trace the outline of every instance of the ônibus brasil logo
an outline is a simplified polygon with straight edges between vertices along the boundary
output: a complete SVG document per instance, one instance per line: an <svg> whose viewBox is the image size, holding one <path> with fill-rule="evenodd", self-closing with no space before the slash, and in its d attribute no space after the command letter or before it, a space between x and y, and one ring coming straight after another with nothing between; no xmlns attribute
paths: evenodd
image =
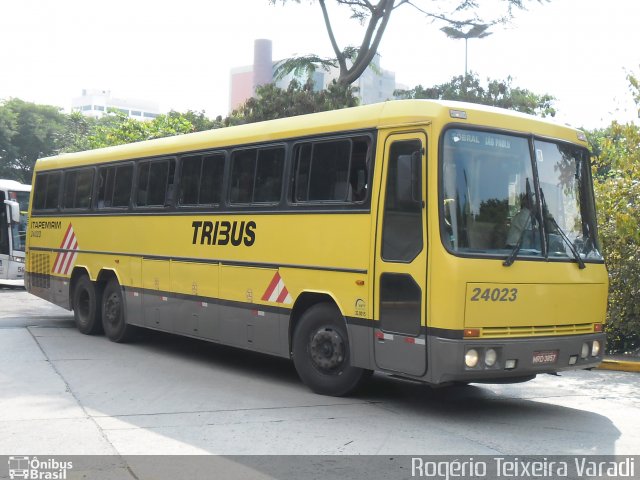
<svg viewBox="0 0 640 480"><path fill-rule="evenodd" d="M67 479L67 471L73 468L72 461L60 461L50 458L39 460L37 456L32 457L26 456L10 456L8 460L9 474L9 479L50 480L63 480Z"/></svg>

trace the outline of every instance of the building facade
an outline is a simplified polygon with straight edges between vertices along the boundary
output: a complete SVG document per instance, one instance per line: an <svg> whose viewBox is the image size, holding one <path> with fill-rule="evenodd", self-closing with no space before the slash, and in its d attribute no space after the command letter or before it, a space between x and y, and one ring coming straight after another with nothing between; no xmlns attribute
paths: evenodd
<svg viewBox="0 0 640 480"><path fill-rule="evenodd" d="M254 45L254 60L252 65L237 67L231 70L230 79L229 111L236 109L248 99L254 96L257 86L272 83L281 88L286 88L295 76L289 75L280 80L276 81L274 77L274 72L278 62L272 60L272 40L256 39ZM380 56L376 55L372 63L374 68L368 68L352 86L356 88L356 94L362 105L380 102L394 98L393 93L396 88L395 73L380 67ZM319 90L324 89L334 80L338 78L338 68L327 72L318 69L313 75L314 86Z"/></svg>
<svg viewBox="0 0 640 480"><path fill-rule="evenodd" d="M136 99L124 99L113 97L110 90L88 89L83 89L81 96L72 99L72 111L77 111L88 117L98 118L106 114L110 109L114 109L124 114L133 119L144 121L152 120L161 114L157 103Z"/></svg>

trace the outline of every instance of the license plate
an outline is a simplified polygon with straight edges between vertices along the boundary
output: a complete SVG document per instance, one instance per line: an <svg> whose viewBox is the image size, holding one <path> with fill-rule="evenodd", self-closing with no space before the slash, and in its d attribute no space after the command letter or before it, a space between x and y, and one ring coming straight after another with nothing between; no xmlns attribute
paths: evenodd
<svg viewBox="0 0 640 480"><path fill-rule="evenodd" d="M533 353L532 361L533 365L552 364L556 363L558 355L558 349L553 351L537 351Z"/></svg>

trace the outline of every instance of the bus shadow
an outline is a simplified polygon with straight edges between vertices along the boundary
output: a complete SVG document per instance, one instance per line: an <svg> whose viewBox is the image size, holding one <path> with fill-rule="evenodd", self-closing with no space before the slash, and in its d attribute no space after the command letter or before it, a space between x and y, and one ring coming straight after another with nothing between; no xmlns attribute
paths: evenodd
<svg viewBox="0 0 640 480"><path fill-rule="evenodd" d="M293 383L300 382L292 362L287 359L267 354L182 336L151 330L145 330L140 332L136 338L135 344L149 348L163 355L169 354L196 361L203 361L238 375L246 374L257 375L263 378L267 378L271 381Z"/></svg>
<svg viewBox="0 0 640 480"><path fill-rule="evenodd" d="M311 411L315 407L337 408L340 415L346 415L347 423L370 424L362 414L362 410L386 418L380 425L393 425L397 429L416 428L426 440L431 432L449 432L464 439L464 443L477 442L478 448L474 453L495 451L501 454L613 454L620 432L606 416L580 408L576 401L589 402L589 393L570 391L562 385L562 378L546 376L523 384L509 385L476 385L433 388L427 385L401 380L377 373L366 381L351 397L339 399L313 394L299 379L292 362L286 359L183 337L151 331L142 333L135 348L144 350L146 355L161 356L168 362L186 362L198 370L194 376L182 374L179 381L184 392L198 392L204 379L202 372L213 370L233 381L227 382L225 394L236 398L239 408L246 404L252 422L262 423L265 429L276 428L270 422L288 422L264 417L258 412L292 408ZM219 447L185 433L185 429L164 429L162 434L206 451L220 453ZM198 402L212 412L223 411L226 407L216 403L216 396ZM188 412L199 400L193 398L193 405L183 404L180 409ZM330 410L312 414L333 418ZM254 453L244 444L238 453ZM294 447L285 447L284 453L298 453ZM215 422L202 427L216 429L220 426ZM127 422L138 422L135 416L125 416ZM164 378L172 383L178 379ZM147 428L142 421L139 428ZM327 452L326 445L320 451ZM566 397L560 396L564 390Z"/></svg>

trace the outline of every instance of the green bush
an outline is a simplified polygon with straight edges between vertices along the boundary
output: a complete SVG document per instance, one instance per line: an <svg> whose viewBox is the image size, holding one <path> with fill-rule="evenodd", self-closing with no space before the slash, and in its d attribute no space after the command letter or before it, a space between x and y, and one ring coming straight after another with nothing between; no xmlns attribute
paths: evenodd
<svg viewBox="0 0 640 480"><path fill-rule="evenodd" d="M608 353L619 353L635 351L640 348L640 127L630 123L624 125L613 122L607 129L591 133L592 148L596 157L593 169L595 194L597 203L599 234L609 274L610 283L607 322L608 344L607 349ZM634 78L630 77L632 88L638 83ZM639 98L636 92L636 103Z"/></svg>

